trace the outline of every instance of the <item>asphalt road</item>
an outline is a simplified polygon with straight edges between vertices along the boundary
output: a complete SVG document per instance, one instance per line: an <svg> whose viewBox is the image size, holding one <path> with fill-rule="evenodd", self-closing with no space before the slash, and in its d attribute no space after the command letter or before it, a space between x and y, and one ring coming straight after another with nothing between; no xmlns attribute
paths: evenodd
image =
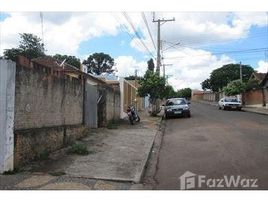
<svg viewBox="0 0 268 200"><path fill-rule="evenodd" d="M157 182L155 189L181 189L181 183L179 177L187 171L194 173L194 184L193 189L268 189L268 116L245 112L233 111L223 111L214 106L197 103L191 103L192 118L182 118L168 119L166 122L166 127L159 156L159 159L155 178ZM228 188L226 184L230 179L230 175L234 175L234 179L239 181L238 188L233 185ZM209 178L214 179L215 184L209 180ZM225 174L227 179L221 180ZM202 182L200 187L197 185L200 184L199 177ZM257 186L257 188L252 188L247 186ZM201 179L198 175L205 175ZM189 185L191 180L187 179ZM254 179L258 179L256 184ZM241 182L242 179L248 180Z"/></svg>

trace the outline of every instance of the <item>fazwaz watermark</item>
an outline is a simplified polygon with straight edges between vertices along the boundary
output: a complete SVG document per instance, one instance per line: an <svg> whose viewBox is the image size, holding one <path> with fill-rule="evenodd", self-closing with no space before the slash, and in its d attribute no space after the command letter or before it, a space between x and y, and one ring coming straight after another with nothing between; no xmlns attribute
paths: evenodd
<svg viewBox="0 0 268 200"><path fill-rule="evenodd" d="M193 189L206 188L210 189L231 188L244 188L248 189L253 188L258 188L258 179L254 179L244 178L242 176L238 175L225 175L224 174L222 178L207 178L206 175L198 175L193 173L187 170L184 174L179 177L180 183L180 189L182 190Z"/></svg>

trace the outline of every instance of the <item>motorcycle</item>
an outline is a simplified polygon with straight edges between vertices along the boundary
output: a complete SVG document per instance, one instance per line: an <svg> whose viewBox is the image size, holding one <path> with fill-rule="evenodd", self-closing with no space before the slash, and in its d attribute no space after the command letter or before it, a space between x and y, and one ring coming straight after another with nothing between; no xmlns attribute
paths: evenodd
<svg viewBox="0 0 268 200"><path fill-rule="evenodd" d="M136 111L135 107L133 106L128 106L127 110L127 114L129 118L130 124L133 125L135 121L136 122L140 122L140 118Z"/></svg>

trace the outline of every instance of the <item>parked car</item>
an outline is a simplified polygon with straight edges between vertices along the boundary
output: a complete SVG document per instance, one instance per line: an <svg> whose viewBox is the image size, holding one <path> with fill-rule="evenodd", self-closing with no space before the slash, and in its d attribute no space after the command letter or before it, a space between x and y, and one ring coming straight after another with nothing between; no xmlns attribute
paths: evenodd
<svg viewBox="0 0 268 200"><path fill-rule="evenodd" d="M235 97L225 97L221 99L220 100L218 103L218 107L219 109L228 110L226 109L230 110L231 109L240 110L242 109L242 105L240 101Z"/></svg>
<svg viewBox="0 0 268 200"><path fill-rule="evenodd" d="M167 99L167 100L164 106L165 106L164 112L165 116L165 118L168 118L172 116L176 116L191 117L190 106L189 108L189 104L191 103L184 98L170 98L172 99Z"/></svg>

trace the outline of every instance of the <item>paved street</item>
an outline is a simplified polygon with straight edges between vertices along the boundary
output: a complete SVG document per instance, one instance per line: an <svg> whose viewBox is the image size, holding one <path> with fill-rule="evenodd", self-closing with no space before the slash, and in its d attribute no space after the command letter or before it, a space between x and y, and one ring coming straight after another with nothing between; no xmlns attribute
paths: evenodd
<svg viewBox="0 0 268 200"><path fill-rule="evenodd" d="M268 116L253 113L233 111L223 111L214 106L197 103L191 103L192 114L192 118L179 118L166 120L166 128L159 157L158 169L155 176L157 184L154 189L180 189L180 184L179 177L187 171L191 172L198 175L205 175L209 178L221 178L225 175L239 175L243 178L247 178L258 179L258 189L268 189ZM204 187L200 189L210 189Z"/></svg>

